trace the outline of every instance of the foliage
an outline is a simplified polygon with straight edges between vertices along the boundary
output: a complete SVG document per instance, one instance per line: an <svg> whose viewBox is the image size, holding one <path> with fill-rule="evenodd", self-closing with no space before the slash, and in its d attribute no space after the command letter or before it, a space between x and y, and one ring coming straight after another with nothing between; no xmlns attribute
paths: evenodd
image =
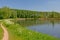
<svg viewBox="0 0 60 40"><path fill-rule="evenodd" d="M35 11L25 10L13 9L6 7L2 7L4 8L0 8L0 19L6 18L4 19L9 18L17 18L15 17L20 18L60 18L60 13L56 12L52 11L54 12L41 12Z"/></svg>

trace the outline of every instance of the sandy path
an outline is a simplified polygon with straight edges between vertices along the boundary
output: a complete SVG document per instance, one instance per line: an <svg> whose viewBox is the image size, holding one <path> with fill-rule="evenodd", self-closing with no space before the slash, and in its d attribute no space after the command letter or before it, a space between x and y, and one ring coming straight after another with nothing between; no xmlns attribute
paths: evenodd
<svg viewBox="0 0 60 40"><path fill-rule="evenodd" d="M1 28L2 28L4 32L4 36L3 36L2 40L8 40L8 32L6 28L1 24Z"/></svg>

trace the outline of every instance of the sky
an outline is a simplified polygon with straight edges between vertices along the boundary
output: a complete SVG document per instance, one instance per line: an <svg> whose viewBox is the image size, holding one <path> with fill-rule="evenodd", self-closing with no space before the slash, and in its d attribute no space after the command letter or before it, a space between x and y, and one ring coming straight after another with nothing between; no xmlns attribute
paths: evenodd
<svg viewBox="0 0 60 40"><path fill-rule="evenodd" d="M60 11L60 0L0 0L0 8L6 6L10 7L11 8L19 9L28 10L41 11Z"/></svg>

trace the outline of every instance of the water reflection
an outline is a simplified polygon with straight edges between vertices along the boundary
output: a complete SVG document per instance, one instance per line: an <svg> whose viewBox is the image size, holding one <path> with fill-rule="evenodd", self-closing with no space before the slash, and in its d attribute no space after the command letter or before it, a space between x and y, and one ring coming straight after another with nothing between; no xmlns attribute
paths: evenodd
<svg viewBox="0 0 60 40"><path fill-rule="evenodd" d="M49 22L53 23L52 24L52 28L54 29L54 21L53 20Z"/></svg>
<svg viewBox="0 0 60 40"><path fill-rule="evenodd" d="M56 24L60 24L60 20L48 20L48 22L52 24L52 27L53 29Z"/></svg>
<svg viewBox="0 0 60 40"><path fill-rule="evenodd" d="M39 20L18 20L17 23L21 24L20 25L28 26L39 25L37 24L42 25L47 23L47 21Z"/></svg>

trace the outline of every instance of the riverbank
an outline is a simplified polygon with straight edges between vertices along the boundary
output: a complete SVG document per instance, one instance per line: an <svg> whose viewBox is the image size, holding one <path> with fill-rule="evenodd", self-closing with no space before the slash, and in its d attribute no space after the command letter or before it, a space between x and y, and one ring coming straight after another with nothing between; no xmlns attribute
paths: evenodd
<svg viewBox="0 0 60 40"><path fill-rule="evenodd" d="M59 39L52 36L49 36L49 35L36 32L29 30L28 30L20 25L18 24L17 24L13 23L15 24L11 23L12 24L5 22L7 21L3 21L4 27L5 25L9 33L9 40L59 40Z"/></svg>

